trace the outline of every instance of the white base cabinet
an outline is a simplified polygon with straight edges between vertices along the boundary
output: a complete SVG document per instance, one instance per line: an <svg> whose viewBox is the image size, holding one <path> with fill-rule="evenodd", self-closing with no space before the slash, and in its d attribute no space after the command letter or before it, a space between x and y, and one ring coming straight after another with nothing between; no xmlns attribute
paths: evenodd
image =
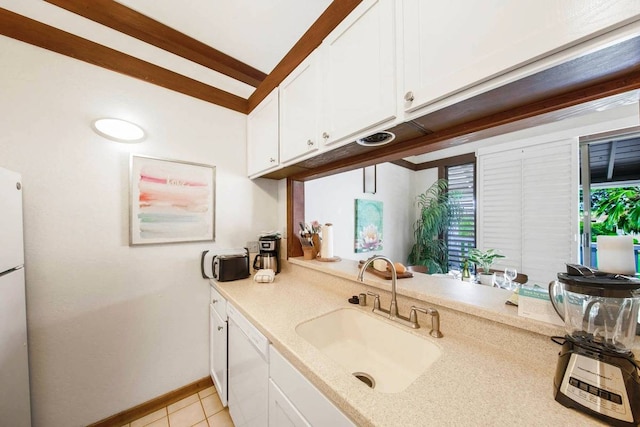
<svg viewBox="0 0 640 427"><path fill-rule="evenodd" d="M310 425L302 415L274 382L271 378L269 381L269 427L309 427Z"/></svg>
<svg viewBox="0 0 640 427"><path fill-rule="evenodd" d="M356 425L348 418L311 383L271 345L269 351L270 366L269 371L269 427L292 426L300 427L305 426L326 426L339 427Z"/></svg>
<svg viewBox="0 0 640 427"><path fill-rule="evenodd" d="M212 285L210 293L210 346L209 350L210 364L210 374L223 406L227 407L227 393L228 375L227 352L228 334L226 306L226 301Z"/></svg>

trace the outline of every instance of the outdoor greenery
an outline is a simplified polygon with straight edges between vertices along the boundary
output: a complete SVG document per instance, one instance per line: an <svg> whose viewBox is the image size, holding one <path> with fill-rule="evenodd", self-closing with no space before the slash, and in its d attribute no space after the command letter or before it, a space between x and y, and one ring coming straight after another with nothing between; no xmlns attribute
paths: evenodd
<svg viewBox="0 0 640 427"><path fill-rule="evenodd" d="M607 231L612 231L614 235L617 229L626 234L633 234L640 233L640 186L632 187L600 189L593 191L591 195L592 207L592 216L595 218L601 217L605 219L601 223Z"/></svg>
<svg viewBox="0 0 640 427"><path fill-rule="evenodd" d="M620 231L626 234L640 234L640 186L633 187L622 187L616 188L596 189L591 192L591 201L592 217L598 221L591 223L591 241L594 243L599 235L616 235ZM580 232L583 233L583 223L581 220L580 225Z"/></svg>
<svg viewBox="0 0 640 427"><path fill-rule="evenodd" d="M420 215L414 226L414 233L415 241L407 261L409 265L420 265L428 267L428 273L443 273L448 271L447 247L444 235L448 224L452 216L456 215L457 205L447 192L447 181L441 178L424 192L416 197L416 202L420 209Z"/></svg>

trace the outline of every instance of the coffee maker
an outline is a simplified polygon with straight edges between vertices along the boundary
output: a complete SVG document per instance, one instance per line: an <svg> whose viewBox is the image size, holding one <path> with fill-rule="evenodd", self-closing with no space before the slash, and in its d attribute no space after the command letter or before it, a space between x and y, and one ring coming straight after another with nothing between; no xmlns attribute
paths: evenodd
<svg viewBox="0 0 640 427"><path fill-rule="evenodd" d="M604 420L613 426L637 426L640 422L640 380L638 372L640 368L631 350L635 340L640 304L640 280L627 276L603 273L583 266L569 264L566 273L557 273L557 280L549 284L550 299L555 309L564 322L566 335L561 349L554 379L554 399L566 407L578 409Z"/></svg>
<svg viewBox="0 0 640 427"><path fill-rule="evenodd" d="M259 251L254 260L253 266L254 270L265 269L272 269L276 274L280 272L280 244L281 238L277 233L272 235L267 235L259 237L258 246L259 244Z"/></svg>

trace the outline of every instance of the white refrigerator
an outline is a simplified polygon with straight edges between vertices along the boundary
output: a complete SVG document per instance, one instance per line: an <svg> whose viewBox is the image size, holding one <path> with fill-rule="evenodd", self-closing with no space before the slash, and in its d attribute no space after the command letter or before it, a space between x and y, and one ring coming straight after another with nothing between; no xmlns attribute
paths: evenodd
<svg viewBox="0 0 640 427"><path fill-rule="evenodd" d="M27 338L24 260L22 202L22 187L20 174L0 168L0 424L17 427L31 426L30 395Z"/></svg>

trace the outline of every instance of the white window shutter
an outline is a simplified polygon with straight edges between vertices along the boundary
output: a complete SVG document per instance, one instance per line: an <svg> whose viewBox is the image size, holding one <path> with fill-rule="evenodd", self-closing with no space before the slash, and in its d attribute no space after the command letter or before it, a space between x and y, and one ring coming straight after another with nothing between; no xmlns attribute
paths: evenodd
<svg viewBox="0 0 640 427"><path fill-rule="evenodd" d="M555 279L558 272L566 271L565 263L575 262L577 258L577 243L575 239L578 225L578 139L570 139L526 148L523 168L523 223L523 272L529 275L530 280L546 285L550 281Z"/></svg>
<svg viewBox="0 0 640 427"><path fill-rule="evenodd" d="M478 220L477 228L478 238L478 247L484 250L495 249L507 257L501 263L495 263L494 268L502 268L506 265L522 270L521 252L522 244L522 150L510 150L502 152L485 155L478 157Z"/></svg>
<svg viewBox="0 0 640 427"><path fill-rule="evenodd" d="M567 139L482 155L478 155L479 183L478 191L479 197L478 243L481 249L498 248L507 258L496 261L495 268L510 266L529 276L529 283L544 286L556 277L557 272L565 271L564 263L577 261L578 197L578 139Z"/></svg>

